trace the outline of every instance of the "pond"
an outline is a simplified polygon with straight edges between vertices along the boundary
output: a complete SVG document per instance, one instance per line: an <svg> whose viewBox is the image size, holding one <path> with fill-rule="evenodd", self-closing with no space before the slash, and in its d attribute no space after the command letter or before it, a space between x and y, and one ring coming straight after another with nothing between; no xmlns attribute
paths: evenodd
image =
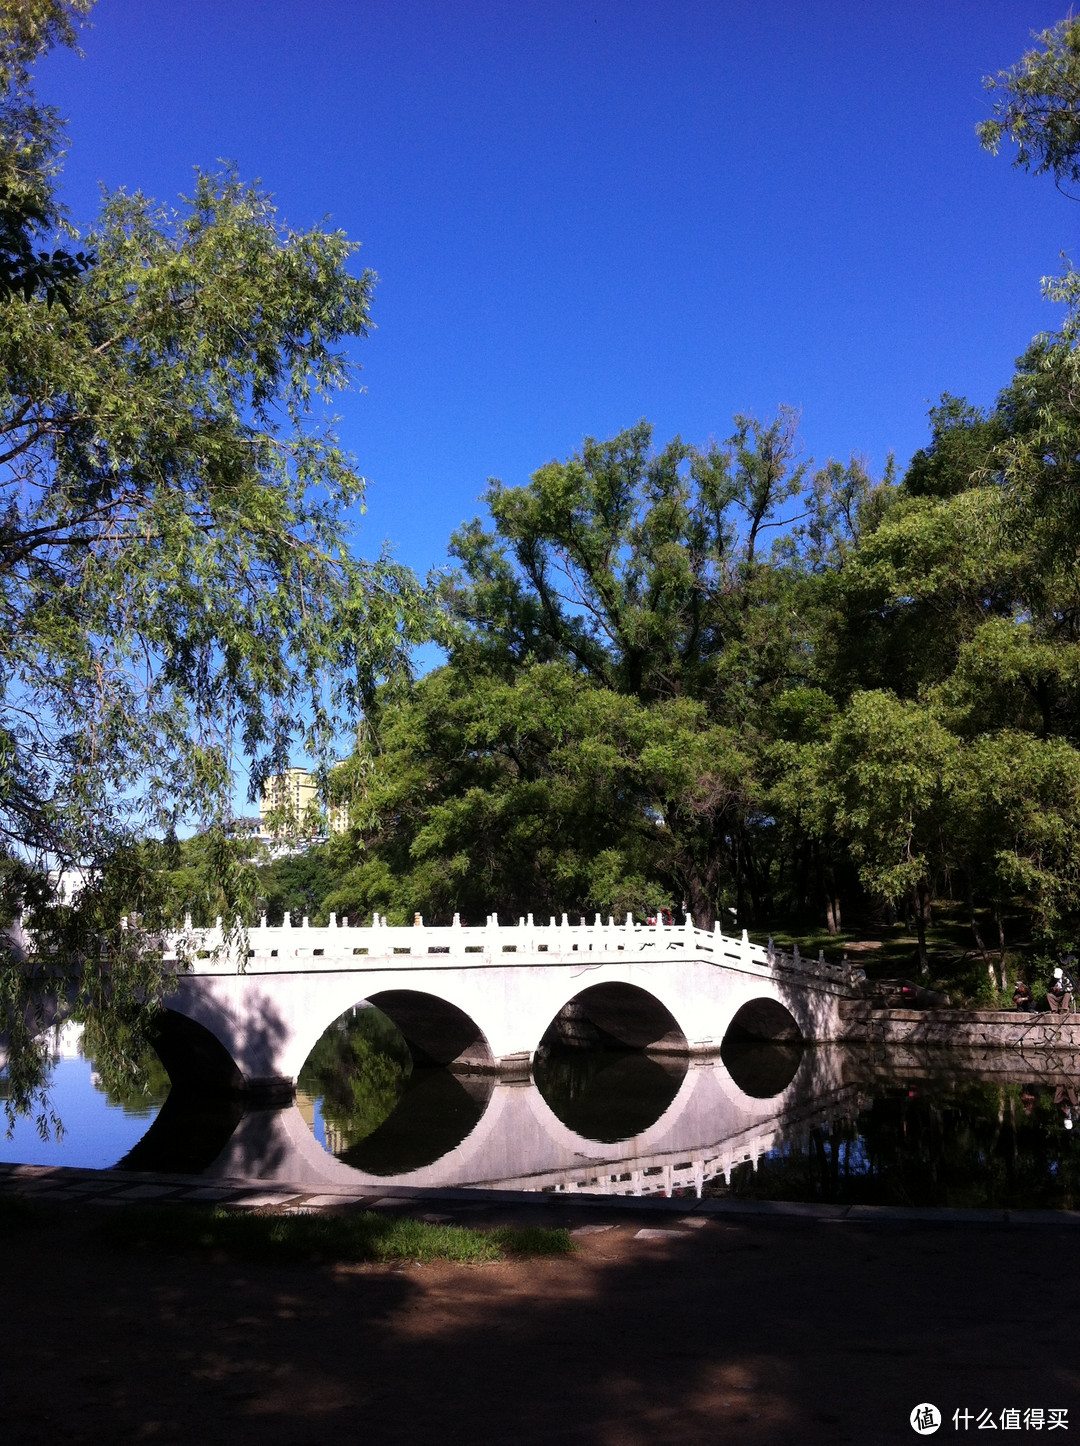
<svg viewBox="0 0 1080 1446"><path fill-rule="evenodd" d="M375 1008L357 1007L328 1029L303 1066L295 1105L248 1110L238 1100L192 1097L172 1090L155 1056L147 1060L143 1085L120 1095L100 1078L76 1025L55 1035L49 1099L64 1133L42 1138L33 1121L20 1119L0 1147L2 1161L169 1171L216 1177L254 1177L310 1187L463 1186L564 1193L679 1194L817 1202L1003 1208L1080 1207L1080 1130L1074 1130L1080 1062L1061 1056L1023 1057L1017 1054L750 1044L726 1046L720 1057L696 1060L607 1049L542 1049L531 1071L514 1078L417 1066L393 1024Z"/></svg>

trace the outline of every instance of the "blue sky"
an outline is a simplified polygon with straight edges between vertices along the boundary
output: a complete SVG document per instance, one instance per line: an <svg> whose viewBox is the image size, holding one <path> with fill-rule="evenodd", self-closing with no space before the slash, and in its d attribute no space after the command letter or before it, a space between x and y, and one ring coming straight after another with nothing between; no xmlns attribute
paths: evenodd
<svg viewBox="0 0 1080 1446"><path fill-rule="evenodd" d="M677 432L695 444L729 435L735 411L766 415L783 402L801 407L804 453L818 461L861 452L877 472L892 448L902 465L926 438L926 409L945 389L990 403L1033 333L1057 324L1038 284L1075 245L1080 206L978 147L973 126L989 112L981 77L1012 63L1062 11L1034 0L818 0L692 0L523 3L493 0L98 0L80 58L59 52L40 65L38 91L69 117L71 145L63 189L74 220L95 214L100 187L138 189L166 202L189 190L193 168L228 159L274 194L284 217L298 228L326 219L363 244L361 262L378 272L372 337L355 345L365 391L341 399L341 433L369 480L367 516L358 520L358 551L373 556L386 539L421 574L445 561L450 531L475 514L488 477L520 484L541 464L647 416L662 442Z"/></svg>
<svg viewBox="0 0 1080 1446"><path fill-rule="evenodd" d="M94 213L98 186L136 188L168 201L189 187L192 167L228 158L274 193L285 217L299 227L326 217L363 243L362 262L378 271L373 337L355 347L367 392L343 398L341 431L371 482L359 549L372 554L386 538L420 572L443 560L449 531L471 515L488 476L519 484L542 462L648 416L661 439L726 437L735 410L766 414L784 401L801 407L804 449L817 460L858 450L878 469L891 447L903 462L926 437L926 408L945 388L990 402L1033 332L1055 324L1038 282L1075 243L1080 207L978 148L972 128L988 111L980 77L1013 62L1060 6L1013 0L905 0L905 4L665 0L665 4L442 0L98 0L82 58L56 54L39 67L39 90L71 119L65 194L76 220Z"/></svg>

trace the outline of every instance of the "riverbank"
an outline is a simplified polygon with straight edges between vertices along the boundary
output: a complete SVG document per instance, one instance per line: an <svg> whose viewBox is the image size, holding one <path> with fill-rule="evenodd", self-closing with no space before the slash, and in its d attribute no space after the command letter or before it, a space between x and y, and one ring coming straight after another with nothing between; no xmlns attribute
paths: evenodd
<svg viewBox="0 0 1080 1446"><path fill-rule="evenodd" d="M251 1443L266 1446L313 1446L317 1443L491 1443L635 1446L659 1439L754 1446L842 1442L868 1446L913 1440L907 1415L922 1400L951 1411L1066 1408L1074 1430L1080 1417L1080 1376L1062 1347L1080 1323L1068 1261L1075 1237L1059 1218L1044 1229L982 1218L981 1225L889 1213L842 1217L795 1206L738 1218L679 1202L499 1200L459 1191L440 1205L387 1197L382 1209L425 1210L478 1227L562 1223L574 1233L575 1254L481 1265L278 1265L231 1258L223 1252L118 1249L103 1242L100 1221L118 1209L83 1198L39 1199L36 1223L5 1230L0 1243L9 1342L0 1415L7 1439L31 1446L73 1441Z"/></svg>

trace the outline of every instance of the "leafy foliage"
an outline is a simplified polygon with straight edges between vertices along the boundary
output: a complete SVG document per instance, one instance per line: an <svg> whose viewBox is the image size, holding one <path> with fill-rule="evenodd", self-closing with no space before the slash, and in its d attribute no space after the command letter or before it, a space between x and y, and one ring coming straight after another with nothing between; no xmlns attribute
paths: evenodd
<svg viewBox="0 0 1080 1446"><path fill-rule="evenodd" d="M346 1148L365 1138L388 1117L400 1098L405 1082L413 1069L409 1049L391 1021L377 1009L370 1006L336 1021L324 1032L306 1060L297 1083L300 1090L310 1096L321 1098L323 1119L335 1129Z"/></svg>
<svg viewBox="0 0 1080 1446"><path fill-rule="evenodd" d="M1039 174L1052 173L1058 186L1080 182L1080 21L1070 17L1037 36L1042 48L1029 50L1016 65L985 80L986 89L997 96L992 117L978 125L977 133L983 146L996 154L1006 136L1018 147L1014 164Z"/></svg>
<svg viewBox="0 0 1080 1446"><path fill-rule="evenodd" d="M205 834L201 903L230 919L251 909L251 879L226 832L235 763L248 759L253 791L284 766L296 741L324 765L344 729L353 729L379 678L408 667L408 648L426 627L420 589L387 555L371 563L353 556L346 527L349 510L362 502L363 479L338 441L326 407L354 376L345 345L368 334L374 276L353 270L357 247L338 231L285 227L268 196L229 173L196 176L192 193L177 210L163 209L138 192L109 195L80 257L56 253L35 272L25 250L36 233L63 223L53 190L63 139L58 117L33 99L29 66L50 45L72 43L84 0L21 0L0 5L0 271L4 325L0 332L0 888L0 918L28 912L37 951L25 960L5 948L0 1031L10 1035L14 1094L23 1102L41 1069L29 1042L39 1025L41 995L58 991L85 1011L129 1009L143 1020L160 988L153 940L177 901L158 846L139 841L196 820ZM78 863L88 881L77 909L49 908L49 870ZM116 930L122 914L139 916L122 938Z"/></svg>

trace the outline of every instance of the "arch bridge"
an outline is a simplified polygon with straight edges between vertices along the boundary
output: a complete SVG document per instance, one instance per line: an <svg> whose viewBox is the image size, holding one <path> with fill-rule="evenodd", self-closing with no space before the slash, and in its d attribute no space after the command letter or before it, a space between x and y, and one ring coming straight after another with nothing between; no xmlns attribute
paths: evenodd
<svg viewBox="0 0 1080 1446"><path fill-rule="evenodd" d="M291 1096L300 1068L323 1031L354 1004L375 1004L397 1025L418 1062L505 1073L526 1073L541 1043L601 1041L660 1053L702 1055L718 1052L727 1035L822 1042L842 1037L841 1004L855 994L850 967L809 961L721 934L683 925L596 922L536 924L531 916L507 927L492 916L485 926L438 926L388 927L382 919L361 927L331 918L328 927L292 926L288 914L282 927L257 926L245 934L189 927L165 939L165 958L176 968L175 991L167 998L157 1048L174 1084Z"/></svg>

